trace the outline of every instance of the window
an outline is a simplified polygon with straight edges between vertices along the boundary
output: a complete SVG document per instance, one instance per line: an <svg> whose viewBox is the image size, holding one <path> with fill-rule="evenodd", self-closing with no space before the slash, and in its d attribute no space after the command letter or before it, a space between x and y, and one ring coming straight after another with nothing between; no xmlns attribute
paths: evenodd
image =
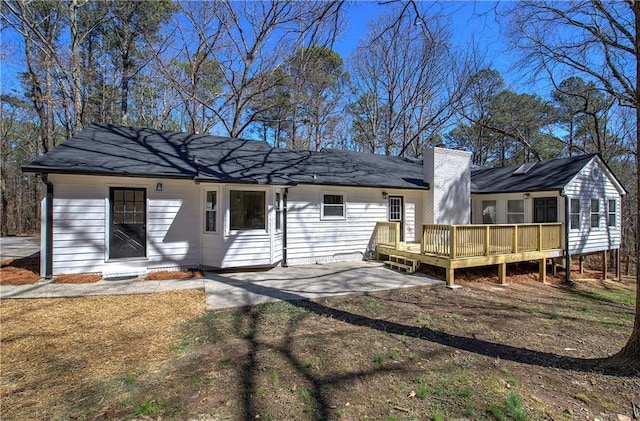
<svg viewBox="0 0 640 421"><path fill-rule="evenodd" d="M217 232L217 191L206 191L205 224L205 232Z"/></svg>
<svg viewBox="0 0 640 421"><path fill-rule="evenodd" d="M600 213L600 200L598 199L591 199L590 204L590 212L591 228L599 228L600 216L599 211Z"/></svg>
<svg viewBox="0 0 640 421"><path fill-rule="evenodd" d="M275 226L276 224L276 230L280 230L281 228L281 216L282 212L281 201L281 195L280 193L276 193L275 198L275 207L276 221Z"/></svg>
<svg viewBox="0 0 640 421"><path fill-rule="evenodd" d="M483 224L496 224L496 201L494 200L492 201L482 201L482 215L483 221L482 219Z"/></svg>
<svg viewBox="0 0 640 421"><path fill-rule="evenodd" d="M265 198L266 196L264 191L254 191L230 190L230 230L249 230L266 229L265 222Z"/></svg>
<svg viewBox="0 0 640 421"><path fill-rule="evenodd" d="M344 195L340 194L323 194L322 213L322 219L343 219L346 217Z"/></svg>
<svg viewBox="0 0 640 421"><path fill-rule="evenodd" d="M607 216L608 226L615 227L616 225L616 200L614 199L609 199L608 202Z"/></svg>
<svg viewBox="0 0 640 421"><path fill-rule="evenodd" d="M580 229L581 225L580 223L581 219L581 206L580 199L570 199L570 229Z"/></svg>
<svg viewBox="0 0 640 421"><path fill-rule="evenodd" d="M517 224L524 223L524 200L507 200L507 223L512 224Z"/></svg>

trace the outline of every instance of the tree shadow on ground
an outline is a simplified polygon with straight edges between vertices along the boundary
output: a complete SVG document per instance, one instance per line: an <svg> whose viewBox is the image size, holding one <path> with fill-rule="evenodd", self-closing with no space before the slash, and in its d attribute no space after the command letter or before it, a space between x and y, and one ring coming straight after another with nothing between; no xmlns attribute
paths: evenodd
<svg viewBox="0 0 640 421"><path fill-rule="evenodd" d="M603 364L608 358L596 358L592 359L571 357L548 352L516 347L475 338L456 335L441 331L435 331L425 326L421 327L411 326L385 320L373 318L326 306L315 301L309 300L296 294L288 293L281 290L249 282L234 285L253 293L285 300L295 306L302 308L319 315L332 318L356 326L365 327L387 333L416 338L461 350L484 356L536 366L584 372L596 372L604 374L622 376L634 376L636 373L622 373L608 369Z"/></svg>

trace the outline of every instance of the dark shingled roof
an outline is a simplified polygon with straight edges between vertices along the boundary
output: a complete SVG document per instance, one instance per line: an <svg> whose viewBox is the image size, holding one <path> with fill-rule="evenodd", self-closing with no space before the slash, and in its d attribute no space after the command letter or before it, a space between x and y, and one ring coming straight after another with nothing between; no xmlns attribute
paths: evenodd
<svg viewBox="0 0 640 421"><path fill-rule="evenodd" d="M31 172L197 179L203 182L231 182L286 185L307 184L414 189L429 188L423 181L423 171L421 162L411 161L403 158L339 150L326 150L315 152L273 148L264 142L207 135L201 135L101 124L92 124L59 146L24 167L22 171Z"/></svg>
<svg viewBox="0 0 640 421"><path fill-rule="evenodd" d="M478 194L487 193L497 193L541 191L562 190L573 178L596 154L591 154L538 162L524 174L513 174L522 164L505 167L491 168L473 168L471 174L471 191Z"/></svg>

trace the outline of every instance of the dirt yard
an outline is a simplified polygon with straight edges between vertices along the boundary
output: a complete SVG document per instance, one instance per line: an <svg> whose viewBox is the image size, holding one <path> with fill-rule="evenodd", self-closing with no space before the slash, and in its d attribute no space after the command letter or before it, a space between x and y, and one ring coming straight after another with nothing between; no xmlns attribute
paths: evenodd
<svg viewBox="0 0 640 421"><path fill-rule="evenodd" d="M618 420L633 416L632 403L640 405L640 379L638 375L616 376L600 373L597 359L617 352L630 334L634 310L635 288L632 281L580 281L570 286L542 284L527 276L514 274L506 287L488 281L470 282L461 274L462 289L420 288L307 302L279 303L207 314L202 292L186 291L140 296L89 297L73 299L3 300L0 307L1 343L0 418L4 420L85 419L310 420L445 420L449 419L524 420Z"/></svg>

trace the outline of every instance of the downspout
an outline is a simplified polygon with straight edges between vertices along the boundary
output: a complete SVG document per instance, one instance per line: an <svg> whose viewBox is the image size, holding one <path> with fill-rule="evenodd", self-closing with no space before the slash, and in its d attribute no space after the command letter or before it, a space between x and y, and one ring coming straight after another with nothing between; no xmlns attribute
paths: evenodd
<svg viewBox="0 0 640 421"><path fill-rule="evenodd" d="M571 258L569 246L570 219L570 199L563 190L561 193L565 200L565 257L566 261L565 266L565 282L570 283L571 281Z"/></svg>
<svg viewBox="0 0 640 421"><path fill-rule="evenodd" d="M283 195L283 228L282 230L283 238L282 245L283 243L282 260L282 267L288 267L287 260L287 208L288 188L285 188Z"/></svg>
<svg viewBox="0 0 640 421"><path fill-rule="evenodd" d="M51 279L53 270L53 203L54 187L48 178L48 174L44 172L41 176L42 182L47 186L44 208L44 226L42 232L42 243L41 250L45 253L41 260L43 267L41 272L43 273L45 279Z"/></svg>

